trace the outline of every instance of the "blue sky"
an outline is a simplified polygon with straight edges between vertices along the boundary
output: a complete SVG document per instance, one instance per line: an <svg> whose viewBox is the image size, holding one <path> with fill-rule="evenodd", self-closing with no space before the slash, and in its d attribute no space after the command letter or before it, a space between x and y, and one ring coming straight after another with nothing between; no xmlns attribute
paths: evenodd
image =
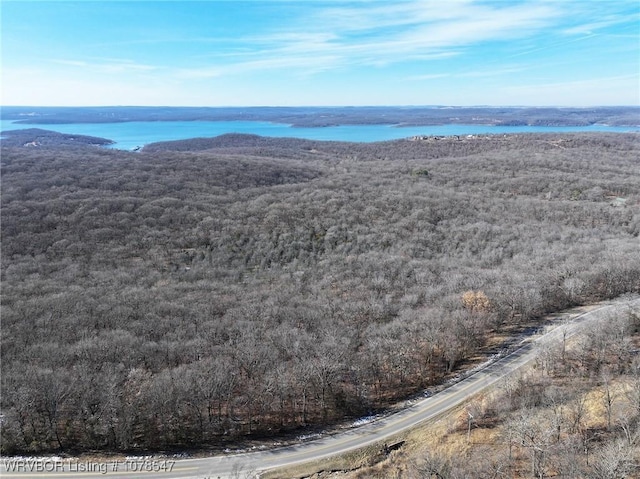
<svg viewBox="0 0 640 479"><path fill-rule="evenodd" d="M214 1L55 1L1 0L2 54L2 105L152 105L217 106L382 105L640 105L640 2L636 0L499 0L316 1L312 0Z"/></svg>

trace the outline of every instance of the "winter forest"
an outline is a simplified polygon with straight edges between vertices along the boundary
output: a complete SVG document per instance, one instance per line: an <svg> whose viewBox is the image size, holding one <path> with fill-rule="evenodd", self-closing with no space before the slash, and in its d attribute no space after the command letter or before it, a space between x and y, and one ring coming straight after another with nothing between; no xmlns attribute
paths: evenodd
<svg viewBox="0 0 640 479"><path fill-rule="evenodd" d="M153 144L136 153L91 146L3 147L1 163L2 185L2 454L31 454L52 451L148 451L225 447L249 438L275 437L374 413L446 379L512 335L532 326L545 314L640 290L640 143L636 134L582 134L578 133L426 138L365 144L279 139L240 135Z"/></svg>

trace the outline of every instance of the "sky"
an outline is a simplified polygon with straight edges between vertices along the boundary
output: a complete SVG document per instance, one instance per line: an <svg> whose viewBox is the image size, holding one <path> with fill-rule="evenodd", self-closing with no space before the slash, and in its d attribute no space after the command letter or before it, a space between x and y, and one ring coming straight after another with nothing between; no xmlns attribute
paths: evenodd
<svg viewBox="0 0 640 479"><path fill-rule="evenodd" d="M195 106L489 105L578 106L615 105L640 105L640 0L332 0L124 1L57 1L1 0L1 104L33 106L99 106L106 105Z"/></svg>

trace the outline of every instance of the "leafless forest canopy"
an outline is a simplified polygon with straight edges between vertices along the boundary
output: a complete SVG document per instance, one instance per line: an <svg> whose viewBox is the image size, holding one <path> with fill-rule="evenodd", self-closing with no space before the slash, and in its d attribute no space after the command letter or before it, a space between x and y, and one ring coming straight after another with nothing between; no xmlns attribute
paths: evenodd
<svg viewBox="0 0 640 479"><path fill-rule="evenodd" d="M33 453L55 450L149 450L231 444L243 438L278 434L370 413L441 380L486 347L488 338L536 320L544 313L640 290L640 137L631 133L491 136L361 144L261 138L238 135L152 145L138 154L89 146L70 148L2 148L2 453Z"/></svg>
<svg viewBox="0 0 640 479"><path fill-rule="evenodd" d="M97 137L83 135L65 134L43 129L35 128L4 131L0 132L2 136L2 145L5 147L27 147L31 148L48 147L74 146L89 145L105 146L115 143L111 140Z"/></svg>

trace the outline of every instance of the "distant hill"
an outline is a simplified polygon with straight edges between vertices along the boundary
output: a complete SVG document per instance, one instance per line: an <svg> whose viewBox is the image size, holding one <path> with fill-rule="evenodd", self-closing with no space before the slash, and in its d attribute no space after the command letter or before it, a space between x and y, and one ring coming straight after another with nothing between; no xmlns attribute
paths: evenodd
<svg viewBox="0 0 640 479"><path fill-rule="evenodd" d="M640 124L640 107L628 106L577 108L537 107L459 107L437 106L402 107L377 107L210 107L3 107L0 113L1 118L27 124L83 123L104 123L142 121L263 121L287 124L297 127L320 127L361 124L382 124L404 126L418 126L452 124L466 124L558 126L584 126L596 124L606 124L614 126L635 126Z"/></svg>
<svg viewBox="0 0 640 479"><path fill-rule="evenodd" d="M97 137L71 134L65 134L43 129L33 128L29 129L4 131L0 133L2 137L2 146L13 147L37 148L46 147L73 146L102 146L114 144L112 140Z"/></svg>
<svg viewBox="0 0 640 479"><path fill-rule="evenodd" d="M292 138L279 138L267 137L251 134L230 133L212 137L204 137L181 140L165 141L152 143L144 146L143 151L147 152L156 151L199 151L211 149L244 147L249 148L263 147L292 148L308 149L320 143L318 141ZM329 142L321 142L325 144Z"/></svg>

